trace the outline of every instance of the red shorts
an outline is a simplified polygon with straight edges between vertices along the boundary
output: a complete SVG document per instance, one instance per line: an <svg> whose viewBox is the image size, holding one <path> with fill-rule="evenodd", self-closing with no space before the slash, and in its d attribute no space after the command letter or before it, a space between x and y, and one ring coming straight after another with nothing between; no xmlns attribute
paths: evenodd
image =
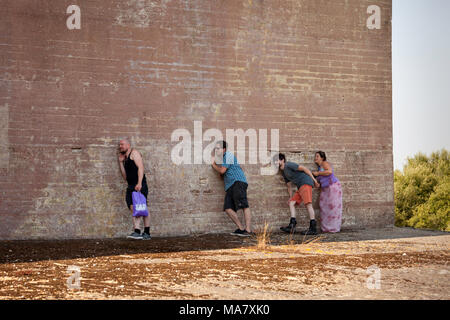
<svg viewBox="0 0 450 320"><path fill-rule="evenodd" d="M302 202L306 205L310 203L312 203L312 186L308 185L302 185L295 193L293 196L290 200L290 201L294 201L298 204L301 204Z"/></svg>

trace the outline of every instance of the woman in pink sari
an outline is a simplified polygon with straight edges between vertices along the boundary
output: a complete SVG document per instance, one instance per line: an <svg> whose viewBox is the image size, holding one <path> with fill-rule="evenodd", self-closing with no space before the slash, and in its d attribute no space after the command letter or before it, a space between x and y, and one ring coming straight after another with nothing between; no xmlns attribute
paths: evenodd
<svg viewBox="0 0 450 320"><path fill-rule="evenodd" d="M317 181L321 184L320 203L320 214L321 228L322 232L340 232L342 216L342 188L338 179L334 176L333 169L330 164L326 160L325 152L319 151L315 155L315 162L318 166L318 170L311 173L317 177Z"/></svg>

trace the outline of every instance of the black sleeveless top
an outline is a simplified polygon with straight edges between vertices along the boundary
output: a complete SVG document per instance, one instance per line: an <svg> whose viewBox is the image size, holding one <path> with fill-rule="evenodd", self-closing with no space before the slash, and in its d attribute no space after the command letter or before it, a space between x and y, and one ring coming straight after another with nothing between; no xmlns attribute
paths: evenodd
<svg viewBox="0 0 450 320"><path fill-rule="evenodd" d="M134 161L128 157L126 157L124 161L124 167L126 174L126 179L128 183L129 186L133 186L137 185L138 181L138 168ZM142 185L146 184L146 180L145 173L142 181ZM131 150L130 154L131 156L131 152L134 150Z"/></svg>

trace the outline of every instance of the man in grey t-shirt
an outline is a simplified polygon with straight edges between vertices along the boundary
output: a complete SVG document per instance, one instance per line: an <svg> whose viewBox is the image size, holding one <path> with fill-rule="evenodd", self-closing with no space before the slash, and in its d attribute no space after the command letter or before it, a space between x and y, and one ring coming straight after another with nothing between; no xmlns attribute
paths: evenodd
<svg viewBox="0 0 450 320"><path fill-rule="evenodd" d="M286 227L280 227L281 230L288 233L293 233L296 225L296 216L295 205L303 202L309 214L310 220L310 228L300 233L304 235L317 235L315 215L312 203L312 187L321 187L309 169L294 162L286 162L285 155L280 153L276 156L275 160L282 172L282 175L287 185L288 192L290 197L288 202L291 215L290 224ZM293 195L292 188L292 183L297 186L298 190Z"/></svg>
<svg viewBox="0 0 450 320"><path fill-rule="evenodd" d="M300 166L296 163L287 161L289 162L285 162L283 168L281 168L282 164L279 165L282 171L282 175L286 183L293 182L299 189L304 185L308 185L312 187L314 186L313 176L308 175L304 169L310 171L306 168Z"/></svg>

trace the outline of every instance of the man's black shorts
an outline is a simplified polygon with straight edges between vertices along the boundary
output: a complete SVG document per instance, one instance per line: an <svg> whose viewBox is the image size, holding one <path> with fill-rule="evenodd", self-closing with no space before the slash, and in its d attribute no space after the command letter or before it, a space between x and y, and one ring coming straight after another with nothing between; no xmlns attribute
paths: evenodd
<svg viewBox="0 0 450 320"><path fill-rule="evenodd" d="M231 209L235 212L240 209L249 208L247 197L247 190L248 184L240 181L236 181L231 187L227 189L224 202L224 211L227 209Z"/></svg>
<svg viewBox="0 0 450 320"><path fill-rule="evenodd" d="M133 204L132 199L132 192L135 191L135 186L130 186L130 184L127 188L126 193L126 200L125 198L127 205L128 209ZM145 197L147 200L148 192L148 187L146 183L143 183L142 185L141 192Z"/></svg>

